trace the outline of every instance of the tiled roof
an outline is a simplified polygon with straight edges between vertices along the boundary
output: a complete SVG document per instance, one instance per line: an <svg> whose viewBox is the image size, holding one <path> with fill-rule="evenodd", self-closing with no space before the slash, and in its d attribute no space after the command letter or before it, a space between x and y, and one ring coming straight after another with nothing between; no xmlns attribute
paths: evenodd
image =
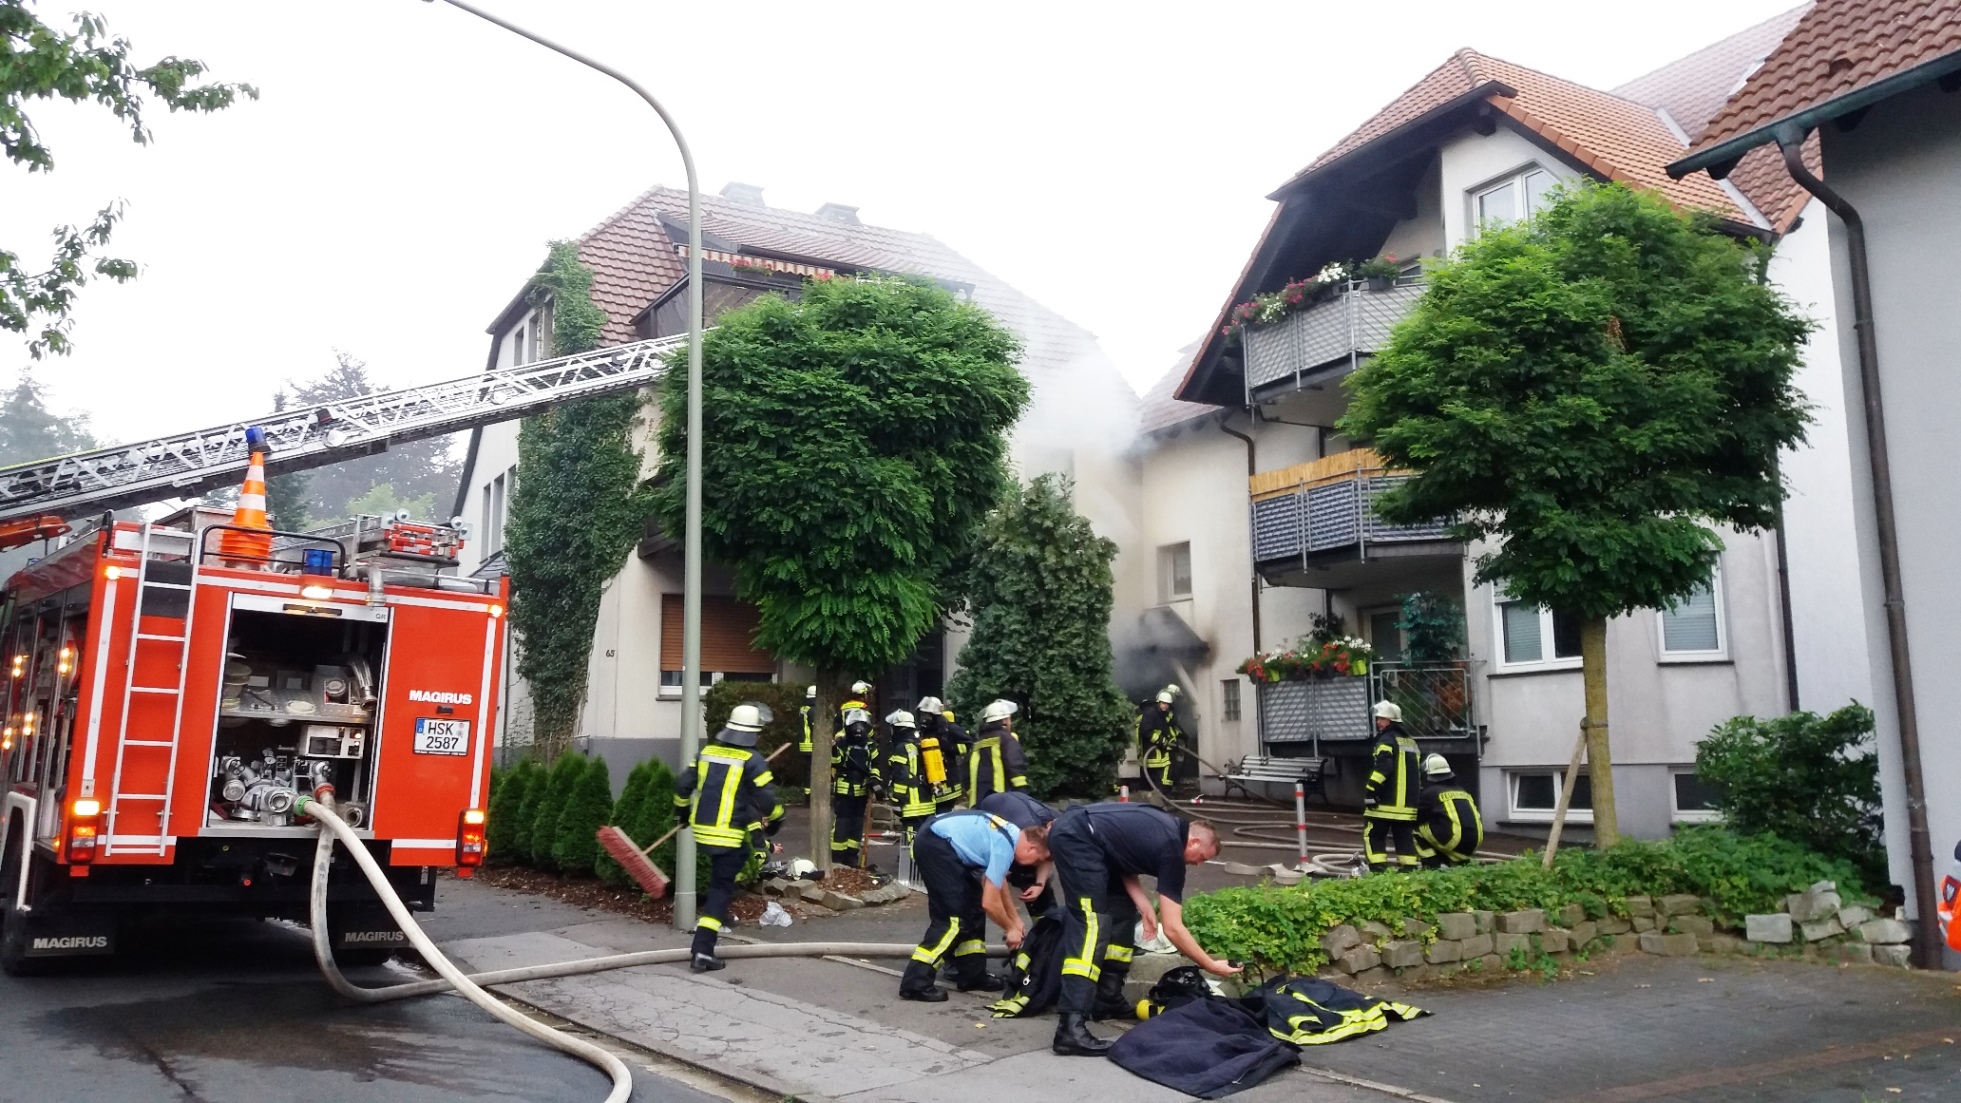
<svg viewBox="0 0 1961 1103"><path fill-rule="evenodd" d="M1749 74L1771 54L1811 7L1807 2L1637 78L1613 90L1616 95L1667 111L1675 123L1689 136L1700 133ZM1759 150L1747 157L1728 178L1763 215L1775 230L1783 231L1811 198L1791 178L1775 150ZM1804 147L1807 163L1818 172L1818 144L1814 135Z"/></svg>
<svg viewBox="0 0 1961 1103"><path fill-rule="evenodd" d="M1115 373L1094 335L1024 295L930 235L864 224L852 218L834 218L705 195L700 197L703 236L736 246L783 253L848 267L925 276L972 288L972 300L1017 334L1024 343L1023 372L1039 388L1047 374L1089 366ZM684 228L687 217L686 190L656 186L578 238L581 260L594 271L593 299L608 315L603 337L609 344L633 341L632 319L685 274L685 260L661 223L663 217ZM1135 402L1134 392L1119 382L1121 402Z"/></svg>
<svg viewBox="0 0 1961 1103"><path fill-rule="evenodd" d="M1175 394L1186 375L1193 359L1204 344L1200 340L1181 349L1176 364L1141 397L1138 432L1147 434L1217 413L1217 408L1207 404L1188 402L1177 398Z"/></svg>
<svg viewBox="0 0 1961 1103"><path fill-rule="evenodd" d="M1742 135L1961 50L1961 0L1819 0L1765 61L1763 66L1711 121L1694 143L1698 151Z"/></svg>
<svg viewBox="0 0 1961 1103"><path fill-rule="evenodd" d="M1679 205L1712 211L1738 221L1749 222L1747 214L1713 180L1669 179L1662 167L1682 154L1684 145L1648 105L1462 48L1446 62L1304 169L1295 180L1314 173L1444 105L1494 82L1516 92L1508 96L1495 89L1487 98L1492 106L1598 175L1638 187L1657 189Z"/></svg>

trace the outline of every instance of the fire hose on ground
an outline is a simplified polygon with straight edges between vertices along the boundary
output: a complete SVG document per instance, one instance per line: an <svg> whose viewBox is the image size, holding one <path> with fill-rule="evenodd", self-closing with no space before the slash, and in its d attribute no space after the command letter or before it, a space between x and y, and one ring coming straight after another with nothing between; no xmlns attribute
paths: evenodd
<svg viewBox="0 0 1961 1103"><path fill-rule="evenodd" d="M632 1095L631 1073L617 1056L594 1044L536 1021L485 992L485 986L567 977L641 966L684 963L692 956L688 948L627 953L465 975L445 956L417 924L362 841L333 808L330 799L303 798L294 811L311 817L321 826L316 852L310 903L310 921L316 960L326 981L341 996L361 1003L380 1003L454 990L496 1018L545 1044L594 1065L607 1074L614 1085L606 1103L625 1103ZM346 848L412 946L441 978L366 989L347 980L333 959L327 917L327 893L336 838ZM820 942L720 946L718 956L732 959L845 956L864 957L908 957L916 948L911 944ZM1004 956L1006 949L990 945L989 956Z"/></svg>

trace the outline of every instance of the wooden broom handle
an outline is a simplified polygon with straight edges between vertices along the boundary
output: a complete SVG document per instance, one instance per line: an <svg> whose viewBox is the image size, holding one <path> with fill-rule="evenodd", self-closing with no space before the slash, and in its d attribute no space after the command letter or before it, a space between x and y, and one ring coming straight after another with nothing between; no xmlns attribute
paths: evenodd
<svg viewBox="0 0 1961 1103"><path fill-rule="evenodd" d="M671 839L686 825L685 821L678 823L659 838L640 851L642 855L650 855L652 851ZM764 759L766 764L772 762L792 746L789 742L785 742Z"/></svg>

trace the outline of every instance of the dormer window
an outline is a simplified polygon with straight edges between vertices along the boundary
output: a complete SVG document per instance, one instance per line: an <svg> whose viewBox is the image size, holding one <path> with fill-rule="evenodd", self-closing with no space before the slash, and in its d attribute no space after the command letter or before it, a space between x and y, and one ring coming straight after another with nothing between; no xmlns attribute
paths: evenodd
<svg viewBox="0 0 1961 1103"><path fill-rule="evenodd" d="M1528 218L1542 210L1547 203L1546 195L1559 183L1551 173L1532 166L1515 175L1496 182L1474 193L1473 204L1476 225L1505 225Z"/></svg>

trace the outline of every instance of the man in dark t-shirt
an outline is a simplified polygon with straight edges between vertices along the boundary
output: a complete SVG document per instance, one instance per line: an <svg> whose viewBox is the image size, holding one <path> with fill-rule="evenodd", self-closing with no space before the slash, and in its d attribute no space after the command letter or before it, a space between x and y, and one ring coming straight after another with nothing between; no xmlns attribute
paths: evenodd
<svg viewBox="0 0 1961 1103"><path fill-rule="evenodd" d="M1051 1049L1061 1055L1102 1055L1112 1044L1088 1032L1085 1022L1092 1013L1107 1017L1129 1010L1122 991L1132 957L1140 913L1124 878L1150 875L1157 879L1159 923L1167 939L1207 972L1226 977L1240 972L1238 968L1210 957L1181 922L1186 867L1209 860L1220 851L1216 830L1202 822L1187 823L1159 809L1139 804L1109 802L1073 808L1061 814L1049 827L1050 850L1067 909L1059 1024Z"/></svg>

